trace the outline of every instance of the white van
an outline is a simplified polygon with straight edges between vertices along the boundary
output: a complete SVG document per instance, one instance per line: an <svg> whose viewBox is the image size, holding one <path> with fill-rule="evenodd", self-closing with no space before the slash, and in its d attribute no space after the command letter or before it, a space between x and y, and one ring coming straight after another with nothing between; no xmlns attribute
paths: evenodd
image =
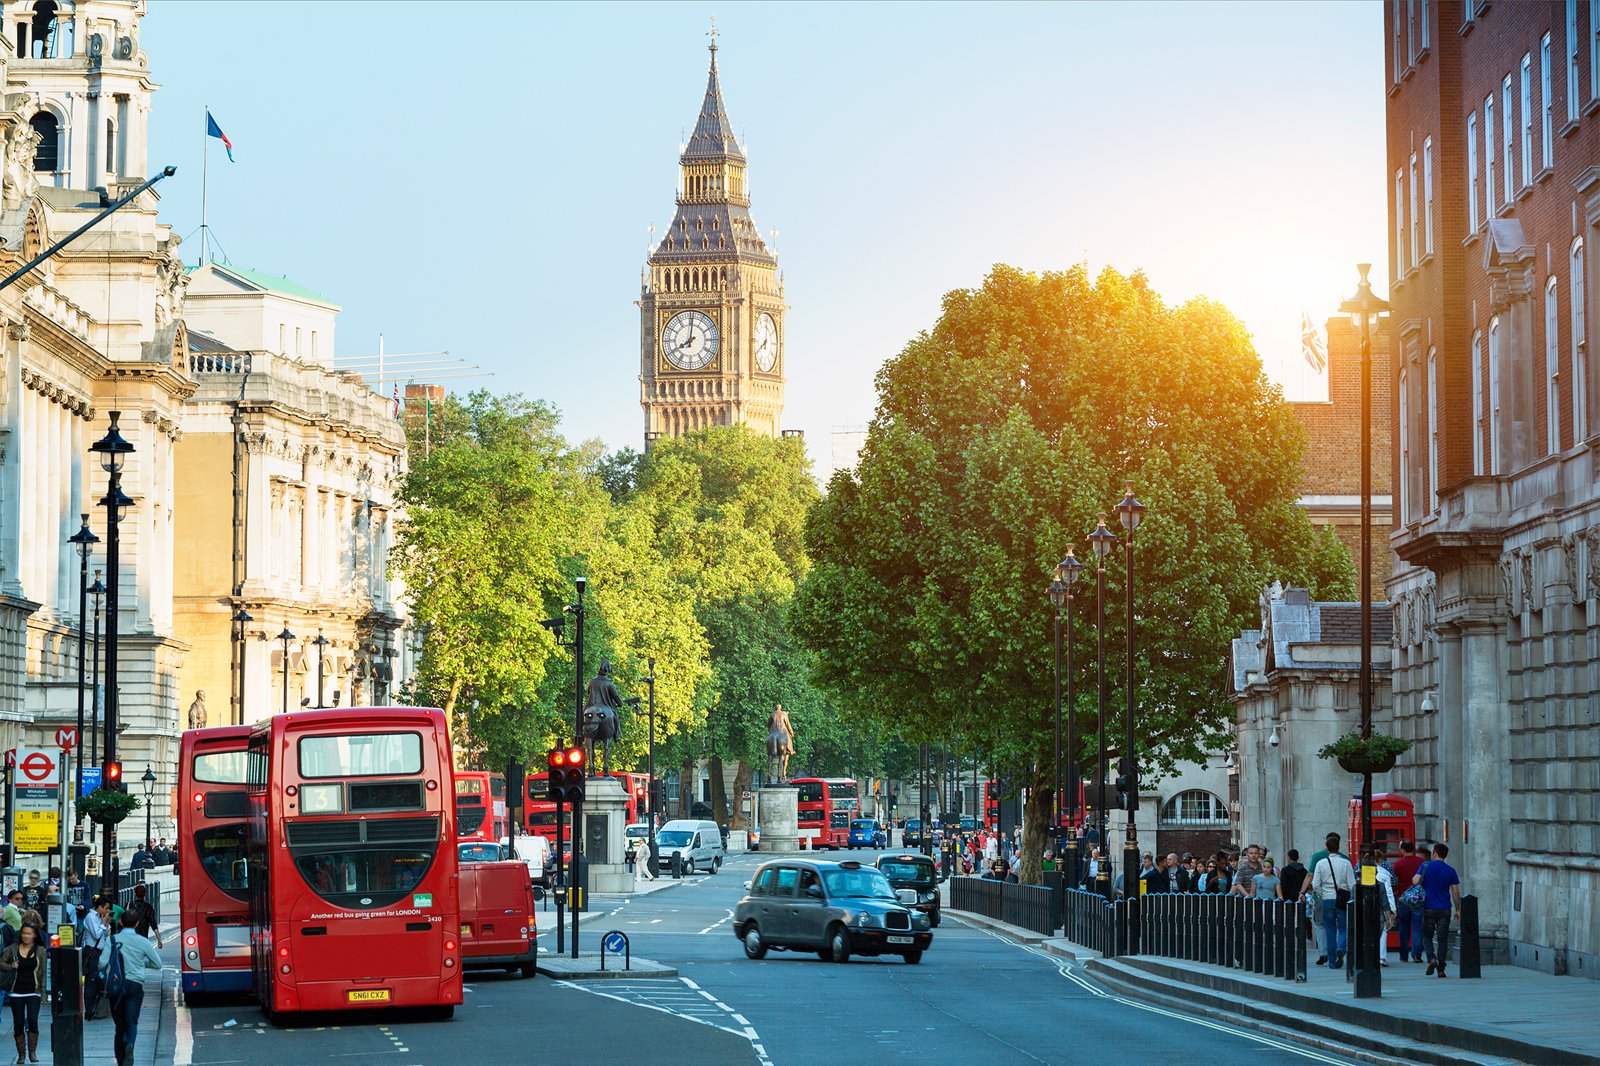
<svg viewBox="0 0 1600 1066"><path fill-rule="evenodd" d="M713 874L719 870L726 856L720 829L715 822L700 820L674 820L666 823L656 834L660 870L670 870L672 857L677 854L684 873L704 872Z"/></svg>
<svg viewBox="0 0 1600 1066"><path fill-rule="evenodd" d="M548 841L542 836L535 834L523 834L509 841L502 837L502 843L507 845L514 858L522 860L528 867L531 880L536 884L543 885L552 862L551 847Z"/></svg>

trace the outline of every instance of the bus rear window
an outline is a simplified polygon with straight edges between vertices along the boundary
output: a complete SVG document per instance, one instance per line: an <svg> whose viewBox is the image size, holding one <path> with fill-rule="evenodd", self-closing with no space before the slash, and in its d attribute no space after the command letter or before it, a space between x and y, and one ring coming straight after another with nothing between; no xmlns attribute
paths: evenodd
<svg viewBox="0 0 1600 1066"><path fill-rule="evenodd" d="M216 886L233 898L243 901L248 899L246 867L246 847L247 825L237 823L205 827L195 832L194 842L200 865Z"/></svg>
<svg viewBox="0 0 1600 1066"><path fill-rule="evenodd" d="M820 782L803 782L796 785L799 802L817 802L823 800L824 785Z"/></svg>
<svg viewBox="0 0 1600 1066"><path fill-rule="evenodd" d="M556 825L556 813L553 811L540 811L530 812L527 817L527 823L531 826L550 826L552 827Z"/></svg>
<svg viewBox="0 0 1600 1066"><path fill-rule="evenodd" d="M247 753L242 751L237 751L197 754L193 761L193 781L205 783L230 784L244 785L246 781Z"/></svg>
<svg viewBox="0 0 1600 1066"><path fill-rule="evenodd" d="M470 778L458 778L455 782L455 791L458 796L481 794L483 790L483 784L480 779Z"/></svg>
<svg viewBox="0 0 1600 1066"><path fill-rule="evenodd" d="M416 774L422 771L422 749L420 733L399 733L326 736L304 736L299 741L299 773L302 778L332 778Z"/></svg>
<svg viewBox="0 0 1600 1066"><path fill-rule="evenodd" d="M421 882L436 855L438 822L431 818L408 819L290 822L286 828L290 854L305 883L328 903L349 908L370 909L389 906L401 901Z"/></svg>

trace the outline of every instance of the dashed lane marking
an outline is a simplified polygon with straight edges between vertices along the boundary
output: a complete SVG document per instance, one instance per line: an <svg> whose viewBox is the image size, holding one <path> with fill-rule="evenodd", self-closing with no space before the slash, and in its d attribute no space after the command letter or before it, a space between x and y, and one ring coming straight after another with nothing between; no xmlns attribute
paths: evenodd
<svg viewBox="0 0 1600 1066"><path fill-rule="evenodd" d="M716 929L731 920L735 913L731 909L726 911L726 916L713 924L699 931L698 935L703 935Z"/></svg>
<svg viewBox="0 0 1600 1066"><path fill-rule="evenodd" d="M749 1040L760 1066L774 1066L755 1028L741 1015L735 1014L732 1007L724 1003L689 979L680 977L682 989L674 988L670 981L656 980L635 982L621 981L609 982L604 990L592 987L586 982L556 982L561 986L578 989L590 994L656 1010L725 1031ZM722 1023L728 1018L739 1024L738 1028Z"/></svg>

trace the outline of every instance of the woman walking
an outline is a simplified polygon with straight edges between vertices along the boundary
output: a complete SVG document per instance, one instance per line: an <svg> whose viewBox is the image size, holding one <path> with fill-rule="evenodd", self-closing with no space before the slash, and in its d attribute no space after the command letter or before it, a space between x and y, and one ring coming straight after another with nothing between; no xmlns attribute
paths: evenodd
<svg viewBox="0 0 1600 1066"><path fill-rule="evenodd" d="M18 941L0 953L0 987L9 983L6 998L12 1011L18 1063L38 1062L39 1018L42 991L46 981L46 952L39 939L39 927L25 922L20 928Z"/></svg>

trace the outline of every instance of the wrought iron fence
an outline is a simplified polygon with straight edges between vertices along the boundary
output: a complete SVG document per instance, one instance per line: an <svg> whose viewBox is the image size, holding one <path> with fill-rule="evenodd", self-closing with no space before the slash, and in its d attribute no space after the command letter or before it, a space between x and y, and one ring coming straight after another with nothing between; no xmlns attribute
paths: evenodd
<svg viewBox="0 0 1600 1066"><path fill-rule="evenodd" d="M1125 952L1126 905L1123 901L1109 902L1100 894L1081 889L1072 889L1065 892L1064 913L1064 935L1069 941L1089 948L1108 958Z"/></svg>
<svg viewBox="0 0 1600 1066"><path fill-rule="evenodd" d="M1302 934L1301 909L1293 902L1207 894L1147 894L1140 899L1137 918L1140 954L1208 963L1298 981L1306 980L1306 944Z"/></svg>
<svg viewBox="0 0 1600 1066"><path fill-rule="evenodd" d="M950 904L952 908L972 912L1046 935L1054 935L1059 925L1060 904L1055 889L1039 885L1027 885L974 877L950 878Z"/></svg>

